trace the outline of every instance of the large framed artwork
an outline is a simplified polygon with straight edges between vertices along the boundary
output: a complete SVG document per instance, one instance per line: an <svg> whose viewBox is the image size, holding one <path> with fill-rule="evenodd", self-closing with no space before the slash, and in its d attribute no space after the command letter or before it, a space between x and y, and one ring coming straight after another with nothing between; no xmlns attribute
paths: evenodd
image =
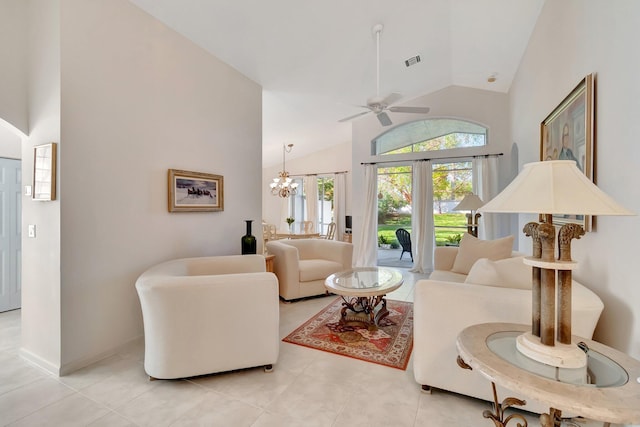
<svg viewBox="0 0 640 427"><path fill-rule="evenodd" d="M594 86L593 75L589 74L580 82L544 120L541 124L540 141L540 160L575 160L577 167L593 182L594 154ZM592 217L581 215L553 215L554 224L561 225L568 223L578 223L587 231L591 230Z"/></svg>
<svg viewBox="0 0 640 427"><path fill-rule="evenodd" d="M172 169L168 169L168 209L170 212L223 211L224 205L223 176L219 175Z"/></svg>
<svg viewBox="0 0 640 427"><path fill-rule="evenodd" d="M57 154L57 143L49 143L34 147L33 182L32 199L38 201L51 201L56 199L56 176Z"/></svg>

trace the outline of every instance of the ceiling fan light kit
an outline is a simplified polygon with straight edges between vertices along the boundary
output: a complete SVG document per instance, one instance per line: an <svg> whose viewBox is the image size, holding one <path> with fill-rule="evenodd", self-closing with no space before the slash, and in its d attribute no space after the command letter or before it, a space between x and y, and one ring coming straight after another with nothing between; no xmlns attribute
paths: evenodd
<svg viewBox="0 0 640 427"><path fill-rule="evenodd" d="M370 113L374 113L382 126L389 126L393 124L387 112L420 114L426 114L431 110L427 107L392 106L392 104L399 101L403 96L397 93L392 93L385 97L380 96L379 88L380 84L380 36L384 27L382 24L377 24L372 27L372 32L376 37L376 95L368 99L366 105L360 107L369 109L368 110L339 120L339 122L345 122ZM417 55L406 60L405 63L407 67L420 62L420 57Z"/></svg>

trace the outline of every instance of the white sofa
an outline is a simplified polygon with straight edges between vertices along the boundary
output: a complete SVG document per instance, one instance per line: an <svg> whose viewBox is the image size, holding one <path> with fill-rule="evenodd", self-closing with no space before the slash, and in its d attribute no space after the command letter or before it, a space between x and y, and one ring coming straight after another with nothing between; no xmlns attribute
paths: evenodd
<svg viewBox="0 0 640 427"><path fill-rule="evenodd" d="M298 299L305 297L325 294L324 280L330 275L337 272L352 269L352 261L353 247L351 243L322 239L282 239L266 243L268 253L275 255L274 262L274 271L278 278L280 297L287 301Z"/></svg>
<svg viewBox="0 0 640 427"><path fill-rule="evenodd" d="M456 347L457 336L464 328L476 324L491 322L501 322L531 324L532 299L531 282L531 268L522 263L522 254L514 253L506 259L498 260L478 259L472 266L468 275L451 271L458 253L458 247L436 247L434 264L435 270L427 280L421 280L416 283L414 299L414 338L413 363L415 380L427 391L432 387L491 401L493 397L489 380L476 372L460 368L456 362L458 354ZM572 334L591 339L604 304L598 296L578 282L572 281ZM534 412L546 411L549 407L527 398L527 405L524 409ZM520 397L517 391L509 391L498 387L498 397L502 399L508 396Z"/></svg>
<svg viewBox="0 0 640 427"><path fill-rule="evenodd" d="M264 366L268 369L277 361L279 352L279 306L277 277L272 273L265 272L265 257L261 255L226 256L177 259L159 264L145 271L137 280L135 285L140 299L144 324L145 344L144 369L151 378L162 379L181 378L251 367Z"/></svg>

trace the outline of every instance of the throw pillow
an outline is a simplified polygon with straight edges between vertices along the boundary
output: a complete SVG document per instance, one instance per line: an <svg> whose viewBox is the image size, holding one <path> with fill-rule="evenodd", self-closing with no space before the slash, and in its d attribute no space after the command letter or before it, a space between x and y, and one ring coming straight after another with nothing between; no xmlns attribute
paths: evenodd
<svg viewBox="0 0 640 427"><path fill-rule="evenodd" d="M500 260L494 261L484 258L482 258L475 262L465 280L466 283L490 286L503 287L522 289L531 289L532 271L531 266L524 264L522 255L518 257L512 257Z"/></svg>
<svg viewBox="0 0 640 427"><path fill-rule="evenodd" d="M513 235L494 240L481 240L466 232L461 239L458 251L451 271L463 274L468 274L471 268L476 261L481 258L487 258L491 260L497 260L507 258L511 256L514 237Z"/></svg>

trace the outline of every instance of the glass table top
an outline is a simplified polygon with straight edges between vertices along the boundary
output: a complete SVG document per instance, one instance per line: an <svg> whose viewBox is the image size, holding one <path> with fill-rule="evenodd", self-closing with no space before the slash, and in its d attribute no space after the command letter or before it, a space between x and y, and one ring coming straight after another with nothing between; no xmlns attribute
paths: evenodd
<svg viewBox="0 0 640 427"><path fill-rule="evenodd" d="M400 271L394 269L381 267L373 267L371 268L359 268L337 273L328 278L333 282L333 285L348 289L377 289L382 290L395 287L403 282L402 275Z"/></svg>
<svg viewBox="0 0 640 427"><path fill-rule="evenodd" d="M515 366L546 378L566 383L599 388L608 387L618 387L627 383L629 379L627 371L608 357L592 349L587 350L587 370L581 369L558 368L538 362L523 355L516 348L516 338L523 332L515 331L504 331L491 334L487 337L486 344L490 350L504 360Z"/></svg>

